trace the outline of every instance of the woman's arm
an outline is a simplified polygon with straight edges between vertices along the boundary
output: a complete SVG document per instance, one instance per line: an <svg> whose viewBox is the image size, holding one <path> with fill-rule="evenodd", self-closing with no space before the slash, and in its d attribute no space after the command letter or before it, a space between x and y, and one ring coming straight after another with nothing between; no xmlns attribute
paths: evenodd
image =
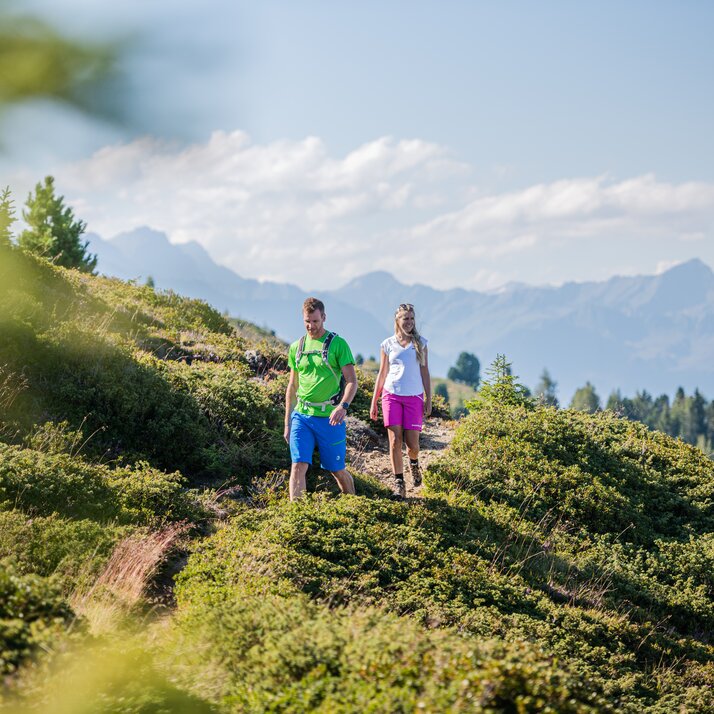
<svg viewBox="0 0 714 714"><path fill-rule="evenodd" d="M375 384L374 393L372 399L370 411L370 418L375 421L378 419L378 405L386 379L389 367L387 355L382 348L380 351L380 369Z"/></svg>
<svg viewBox="0 0 714 714"><path fill-rule="evenodd" d="M431 415L432 407L431 384L428 363L428 348L424 346L424 365L420 366L421 375L425 394L424 407L424 412L425 416Z"/></svg>

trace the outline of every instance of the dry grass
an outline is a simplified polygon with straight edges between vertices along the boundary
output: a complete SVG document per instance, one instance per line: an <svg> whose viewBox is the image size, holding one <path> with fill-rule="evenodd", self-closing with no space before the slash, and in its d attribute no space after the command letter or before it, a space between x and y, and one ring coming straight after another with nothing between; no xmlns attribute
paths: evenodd
<svg viewBox="0 0 714 714"><path fill-rule="evenodd" d="M6 365L0 365L0 410L7 411L11 408L18 395L29 385L26 377L13 371Z"/></svg>
<svg viewBox="0 0 714 714"><path fill-rule="evenodd" d="M160 566L182 541L184 535L190 527L187 523L174 523L156 531L133 534L118 544L104 569L92 586L86 591L75 591L69 599L74 611L88 621L91 631L96 634L112 631L143 599L150 583Z"/></svg>

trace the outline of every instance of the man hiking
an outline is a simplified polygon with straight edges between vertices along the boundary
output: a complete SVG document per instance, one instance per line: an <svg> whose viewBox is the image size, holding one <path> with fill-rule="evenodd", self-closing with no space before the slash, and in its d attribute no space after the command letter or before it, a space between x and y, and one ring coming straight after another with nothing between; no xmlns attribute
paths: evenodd
<svg viewBox="0 0 714 714"><path fill-rule="evenodd" d="M319 450L322 468L331 471L343 493L355 494L353 478L345 468L346 440L345 416L358 388L353 356L347 342L336 334L326 330L324 324L326 317L323 301L310 297L303 303L303 313L306 335L290 345L288 359L290 377L286 393L286 404L284 437L290 446L292 464L289 487L291 501L299 498L306 490L306 475L316 444Z"/></svg>

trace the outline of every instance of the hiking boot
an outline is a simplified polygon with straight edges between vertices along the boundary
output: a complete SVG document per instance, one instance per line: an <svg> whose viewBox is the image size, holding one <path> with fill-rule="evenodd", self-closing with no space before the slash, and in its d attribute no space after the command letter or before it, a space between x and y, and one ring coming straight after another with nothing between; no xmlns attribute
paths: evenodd
<svg viewBox="0 0 714 714"><path fill-rule="evenodd" d="M422 485L422 475L420 467L418 463L410 463L410 469L411 473L412 483L415 488Z"/></svg>
<svg viewBox="0 0 714 714"><path fill-rule="evenodd" d="M394 478L395 490L395 494L398 498L403 499L406 497L406 488L405 483L403 478Z"/></svg>

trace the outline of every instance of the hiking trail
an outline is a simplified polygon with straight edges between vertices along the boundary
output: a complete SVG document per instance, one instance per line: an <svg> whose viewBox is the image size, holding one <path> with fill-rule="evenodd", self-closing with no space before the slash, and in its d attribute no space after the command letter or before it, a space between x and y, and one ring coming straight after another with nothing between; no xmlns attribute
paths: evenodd
<svg viewBox="0 0 714 714"><path fill-rule="evenodd" d="M393 491L395 487L389 455L388 437L377 433L364 423L352 418L348 418L348 468L350 464L357 471L375 476L380 482ZM457 422L436 417L426 419L420 439L420 448L419 463L423 474L430 462L444 451L452 441ZM409 470L409 462L405 446L403 451L406 491L407 498L420 498L422 489L413 487Z"/></svg>

